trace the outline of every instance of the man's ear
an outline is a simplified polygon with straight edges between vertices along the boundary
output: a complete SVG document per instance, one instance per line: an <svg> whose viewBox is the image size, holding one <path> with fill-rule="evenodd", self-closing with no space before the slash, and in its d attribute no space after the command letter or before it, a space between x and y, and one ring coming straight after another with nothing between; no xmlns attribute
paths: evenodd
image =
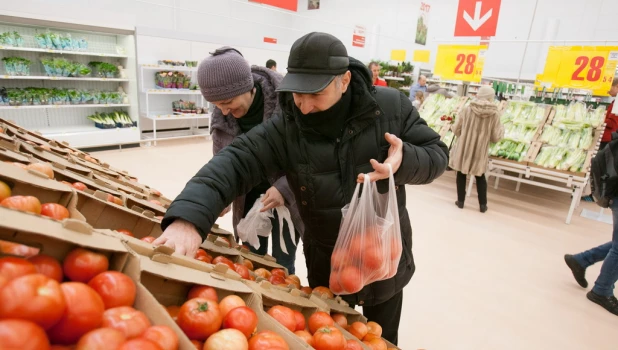
<svg viewBox="0 0 618 350"><path fill-rule="evenodd" d="M341 81L342 85L342 91L344 94L347 90L351 81L351 72L348 70L343 76Z"/></svg>

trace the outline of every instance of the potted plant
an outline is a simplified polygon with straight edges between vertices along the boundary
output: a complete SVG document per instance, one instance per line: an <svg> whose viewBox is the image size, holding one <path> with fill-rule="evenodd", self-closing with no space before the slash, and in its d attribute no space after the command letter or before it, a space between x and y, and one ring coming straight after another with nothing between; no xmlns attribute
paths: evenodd
<svg viewBox="0 0 618 350"><path fill-rule="evenodd" d="M20 89L14 88L10 88L12 89L7 89L7 93L8 101L9 105L14 106L18 106L22 105L23 99L23 93Z"/></svg>
<svg viewBox="0 0 618 350"><path fill-rule="evenodd" d="M93 71L85 65L83 64L77 64L76 75L76 76L83 77L89 76L89 74Z"/></svg>
<svg viewBox="0 0 618 350"><path fill-rule="evenodd" d="M60 35L53 32L49 32L49 37L53 45L53 48L60 49L62 49L61 39Z"/></svg>
<svg viewBox="0 0 618 350"><path fill-rule="evenodd" d="M80 51L87 51L88 47L88 42L83 38L81 38L78 43Z"/></svg>
<svg viewBox="0 0 618 350"><path fill-rule="evenodd" d="M79 104L81 101L81 94L78 90L74 89L68 89L67 92L69 98L70 104L75 105Z"/></svg>
<svg viewBox="0 0 618 350"><path fill-rule="evenodd" d="M6 88L2 87L0 90L0 105L5 106L9 104L9 101Z"/></svg>
<svg viewBox="0 0 618 350"><path fill-rule="evenodd" d="M108 102L108 93L106 92L101 91L98 95L99 95L99 103L102 104L107 104Z"/></svg>
<svg viewBox="0 0 618 350"><path fill-rule="evenodd" d="M35 40L39 47L45 49L50 49L54 46L48 46L48 37L46 33L39 33L35 35Z"/></svg>

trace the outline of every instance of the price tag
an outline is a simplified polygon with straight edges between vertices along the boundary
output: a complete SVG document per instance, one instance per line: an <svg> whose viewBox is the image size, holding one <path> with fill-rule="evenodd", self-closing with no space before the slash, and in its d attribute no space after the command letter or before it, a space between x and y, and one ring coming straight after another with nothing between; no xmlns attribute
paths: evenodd
<svg viewBox="0 0 618 350"><path fill-rule="evenodd" d="M10 79L10 76L8 75L4 75L3 78L6 79Z"/></svg>
<svg viewBox="0 0 618 350"><path fill-rule="evenodd" d="M435 70L435 74L441 76L442 79L451 80L457 80L473 82L480 82L482 77L487 46L481 45L440 45L437 52Z"/></svg>
<svg viewBox="0 0 618 350"><path fill-rule="evenodd" d="M592 91L593 95L607 96L609 90L615 73L618 60L618 47L602 46L592 47L572 46L554 46L549 49L544 71L542 75L545 82L552 82L554 87L580 89Z"/></svg>

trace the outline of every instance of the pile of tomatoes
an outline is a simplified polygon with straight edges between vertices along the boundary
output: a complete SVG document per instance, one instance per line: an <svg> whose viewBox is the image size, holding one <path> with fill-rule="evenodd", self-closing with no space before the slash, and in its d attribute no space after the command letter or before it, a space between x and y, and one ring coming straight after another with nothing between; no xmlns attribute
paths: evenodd
<svg viewBox="0 0 618 350"><path fill-rule="evenodd" d="M0 343L4 348L27 350L63 349L88 350L110 349L127 350L173 350L178 348L179 339L172 329L166 326L153 326L144 313L132 307L136 297L136 284L127 276L119 272L108 270L109 262L106 256L97 252L81 248L71 250L62 262L41 253L28 258L20 257L0 257Z"/></svg>
<svg viewBox="0 0 618 350"><path fill-rule="evenodd" d="M271 331L264 331L257 333L258 317L255 311L246 305L245 301L237 295L229 295L219 300L217 290L213 287L197 285L190 289L185 303L179 307L175 305L167 306L166 310L198 350L288 350L289 346L282 337Z"/></svg>
<svg viewBox="0 0 618 350"><path fill-rule="evenodd" d="M365 324L359 321L349 324L346 316L339 313L334 313L332 316L336 323L360 340L366 345L373 350L389 350L385 341L381 338L382 334L382 328L378 323L370 321ZM355 348L351 348L348 350L357 349Z"/></svg>
<svg viewBox="0 0 618 350"><path fill-rule="evenodd" d="M67 208L57 203L47 203L41 204L38 198L31 196L12 196L11 188L4 182L0 181L0 206L13 209L27 212L52 218L58 220L62 220L70 217L70 214Z"/></svg>

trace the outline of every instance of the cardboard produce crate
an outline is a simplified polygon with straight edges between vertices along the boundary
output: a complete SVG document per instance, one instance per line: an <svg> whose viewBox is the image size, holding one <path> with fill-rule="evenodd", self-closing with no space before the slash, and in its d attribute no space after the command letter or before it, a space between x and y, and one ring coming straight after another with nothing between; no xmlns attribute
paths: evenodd
<svg viewBox="0 0 618 350"><path fill-rule="evenodd" d="M99 190L113 195L119 197L123 195L117 187L93 178L91 173L89 176L76 173L72 172L60 164L55 163L52 164L55 175L55 179L58 181L65 181L71 183L80 182L87 186L91 190L95 191Z"/></svg>
<svg viewBox="0 0 618 350"><path fill-rule="evenodd" d="M30 132L26 130L7 125L6 130L6 134L26 143L33 143L38 146L45 148L47 148L57 154L62 156L66 156L70 153L69 149L64 147L56 142L52 140L46 140L39 135Z"/></svg>
<svg viewBox="0 0 618 350"><path fill-rule="evenodd" d="M31 159L28 157L18 152L12 151L13 150L3 148L1 142L0 144L0 161L5 162L17 162L21 163L26 164L30 163ZM0 136L2 135L1 133Z"/></svg>
<svg viewBox="0 0 618 350"><path fill-rule="evenodd" d="M159 237L162 233L159 219L154 219L154 213L135 206L130 209L124 206L118 205L107 201L107 193L100 191L93 192L87 190L85 191L77 191L78 195L77 208L89 224L98 229L112 229L110 230L125 229L131 231L138 239L148 236Z"/></svg>
<svg viewBox="0 0 618 350"><path fill-rule="evenodd" d="M135 303L141 308L149 310L146 313L151 320L160 324L166 324L174 329L179 336L181 350L194 350L195 348L181 330L171 318L164 307L173 305L180 306L184 303L191 287L195 285L203 285L210 286L216 289L220 300L226 296L234 294L242 298L248 306L254 310L258 317L257 331L269 330L280 334L292 349L302 349L309 348L294 336L280 332L278 323L263 313L261 299L249 287L227 274L216 271L199 271L175 264L168 255L155 254L151 257L142 256L135 254L129 258L124 270L138 285L138 298Z"/></svg>
<svg viewBox="0 0 618 350"><path fill-rule="evenodd" d="M52 152L44 150L44 149L38 146L33 146L16 140L15 149L20 152L24 154L29 154L38 159L47 162L60 164L71 171L79 174L86 175L90 174L91 170L76 163L69 158L63 157Z"/></svg>
<svg viewBox="0 0 618 350"><path fill-rule="evenodd" d="M214 258L218 256L223 256L227 258L236 263L241 263L242 261L241 253L236 249L229 247L227 243L218 236L214 234L209 234L205 240L200 247L205 250Z"/></svg>
<svg viewBox="0 0 618 350"><path fill-rule="evenodd" d="M141 195L135 195L134 194L126 196L126 203L128 207L138 206L147 210L154 212L156 216L164 216L167 209L164 207L155 203L153 203L146 199L148 197Z"/></svg>
<svg viewBox="0 0 618 350"><path fill-rule="evenodd" d="M146 194L140 189L136 189L135 187L129 186L123 182L119 181L114 181L109 177L99 173L93 171L92 178L98 182L104 183L128 194L135 194L139 196L145 196Z"/></svg>
<svg viewBox="0 0 618 350"><path fill-rule="evenodd" d="M242 281L250 287L261 296L265 314L274 305L282 305L294 310L301 312L305 318L306 325L308 323L309 317L316 312L321 311L320 307L311 301L309 296L296 289L290 289L272 285L267 281L256 282L244 280ZM335 327L339 329L346 339L359 340L336 324ZM292 336L297 337L292 332L273 319L277 324L280 330L278 333L284 332ZM358 341L363 349L370 350L370 348ZM306 345L308 349L313 349L313 347ZM269 318L271 315L266 314Z"/></svg>
<svg viewBox="0 0 618 350"><path fill-rule="evenodd" d="M284 270L288 276L287 268L281 265L276 263L276 259L273 257L267 254L263 256L253 253L246 249L239 246L235 248L240 252L241 258L249 260L253 263L255 269L264 268L270 271L275 268L278 268Z"/></svg>
<svg viewBox="0 0 618 350"><path fill-rule="evenodd" d="M71 218L85 221L84 217L77 209L77 204L78 200L76 191L72 188L64 184L48 178L47 175L35 171L23 169L9 163L0 162L0 181L4 182L11 188L12 196L33 196L39 199L41 204L48 203L56 203L65 206L69 211Z"/></svg>

